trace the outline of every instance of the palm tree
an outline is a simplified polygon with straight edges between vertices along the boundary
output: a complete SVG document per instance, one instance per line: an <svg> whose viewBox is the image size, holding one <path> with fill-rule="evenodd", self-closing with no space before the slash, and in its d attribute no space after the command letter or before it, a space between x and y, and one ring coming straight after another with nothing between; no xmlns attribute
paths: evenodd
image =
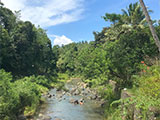
<svg viewBox="0 0 160 120"><path fill-rule="evenodd" d="M155 30L153 26L152 21L149 15L146 7L143 1L144 0L139 0L142 8L143 10L143 12L145 16L147 22L148 22L152 35L159 50L160 53L160 42Z"/></svg>
<svg viewBox="0 0 160 120"><path fill-rule="evenodd" d="M112 14L106 13L104 17L103 15L103 17L105 21L109 21L113 23L113 25L124 25L122 24L129 25L138 25L144 23L145 19L145 14L144 16L143 11L141 7L137 1L136 3L132 4L132 3L129 5L130 6L125 9L127 10L123 9L122 10L122 16L121 14L117 14L113 13Z"/></svg>
<svg viewBox="0 0 160 120"><path fill-rule="evenodd" d="M127 8L127 10L122 9L123 14L122 15L123 18L122 19L123 23L126 24L134 25L138 25L142 23L143 20L144 22L145 17L141 8L139 4L138 3L137 1L136 3L132 4L132 2L129 6L129 8Z"/></svg>

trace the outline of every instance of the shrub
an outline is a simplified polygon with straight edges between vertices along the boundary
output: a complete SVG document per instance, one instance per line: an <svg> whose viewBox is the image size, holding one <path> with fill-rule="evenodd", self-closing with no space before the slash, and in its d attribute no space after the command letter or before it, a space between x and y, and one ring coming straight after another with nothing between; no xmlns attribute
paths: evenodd
<svg viewBox="0 0 160 120"><path fill-rule="evenodd" d="M133 90L134 90L134 94L133 96L122 100L122 99L113 102L112 104L118 103L120 104L118 108L114 113L114 118L112 115L112 119L114 120L116 116L116 118L117 120L123 116L128 120L132 120L133 111L129 111L132 109L139 111L138 116L136 116L143 120L150 119L151 115L155 113L153 112L159 111L160 105L160 67L157 65L151 67L144 72L144 66L142 72L139 76L134 76L134 85L135 83ZM143 62L142 64L144 64ZM147 67L146 65L145 67ZM130 91L132 91L131 89Z"/></svg>
<svg viewBox="0 0 160 120"><path fill-rule="evenodd" d="M40 100L41 94L42 91L46 91L48 89L42 86L43 85L48 86L47 82L48 82L46 78L44 76L40 76L36 78L35 76L27 77L24 78L16 81L15 82L11 82L12 80L12 76L11 74L4 71L5 70L0 70L0 119L3 120L15 120L19 114L23 114L24 111L25 115L31 115L35 112Z"/></svg>
<svg viewBox="0 0 160 120"><path fill-rule="evenodd" d="M147 71L146 72L146 73L139 78L139 84L140 88L139 89L140 91L143 95L152 97L158 99L160 99L160 91L159 93L160 89L160 67L158 66L153 66Z"/></svg>
<svg viewBox="0 0 160 120"><path fill-rule="evenodd" d="M16 116L15 117L16 113L15 114L17 107L16 107L19 103L18 97L15 93L11 88L11 84L10 81L12 80L12 76L11 74L4 71L5 70L0 70L0 119L9 119L12 115L13 120Z"/></svg>
<svg viewBox="0 0 160 120"><path fill-rule="evenodd" d="M38 86L37 84L29 81L25 81L19 80L15 82L14 82L12 86L13 92L14 90L17 95L18 95L19 101L19 103L17 107L19 112L19 113L23 113L26 109L27 108L31 108L30 110L33 112L29 114L33 114L36 110L36 109L39 104L39 102L41 95L40 91L37 86ZM29 110L28 112L30 112Z"/></svg>
<svg viewBox="0 0 160 120"><path fill-rule="evenodd" d="M25 81L29 81L33 83L35 83L42 86L49 88L50 87L50 83L51 83L49 79L48 79L44 76L39 76L41 75L37 76L33 76L35 75L29 77L25 77L21 80Z"/></svg>

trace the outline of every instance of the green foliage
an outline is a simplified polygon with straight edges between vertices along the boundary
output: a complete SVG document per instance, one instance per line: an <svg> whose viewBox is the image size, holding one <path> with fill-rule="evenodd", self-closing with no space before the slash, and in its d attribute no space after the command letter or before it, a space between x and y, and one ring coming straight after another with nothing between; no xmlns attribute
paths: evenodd
<svg viewBox="0 0 160 120"><path fill-rule="evenodd" d="M111 85L107 85L105 86L99 86L98 89L99 93L102 97L103 98L106 100L107 100L108 104L112 104L110 103L116 99L115 95L116 97L115 93L114 93Z"/></svg>
<svg viewBox="0 0 160 120"><path fill-rule="evenodd" d="M139 66L141 61L145 59L146 56L151 57L153 57L157 55L157 50L153 41L148 33L148 28L146 29L138 27L133 29L132 27L126 27L122 26L119 28L120 27L112 28L108 29L105 33L106 37L102 37L102 41L106 39L106 42L102 45L100 41L90 42L89 44L85 43L78 43L70 44L66 46L59 48L59 58L57 64L57 66L60 72L66 72L70 74L71 75L78 74L82 76L86 79L87 79L86 82L89 82L91 86L92 85L102 85L107 83L109 79L112 79L117 81L121 87L131 87L133 81L131 80L131 76L138 73L140 70ZM124 28L119 31L119 35L118 33L114 40L110 40L107 38L111 35L107 33L113 31L116 29L120 30L121 27ZM95 45L96 42L96 47Z"/></svg>
<svg viewBox="0 0 160 120"><path fill-rule="evenodd" d="M13 28L14 28L14 26L16 23L16 18L12 11L6 8L1 4L0 7L0 18L1 18L0 22L0 26L1 26L5 29L10 33L11 33Z"/></svg>
<svg viewBox="0 0 160 120"><path fill-rule="evenodd" d="M15 97L14 95L15 91L14 94L12 88L11 90L11 85L10 81L12 80L12 77L10 73L6 73L4 70L0 70L0 119L7 119L7 118L12 116L13 115L13 111L17 110L16 109L16 107L15 106L20 102L16 99L18 99L17 95L15 93ZM13 120L15 117L16 116L13 116Z"/></svg>
<svg viewBox="0 0 160 120"><path fill-rule="evenodd" d="M29 82L35 83L42 86L49 88L50 86L51 81L44 76L36 76L38 77L34 76L29 76L31 77L25 77L20 81L31 81Z"/></svg>
<svg viewBox="0 0 160 120"><path fill-rule="evenodd" d="M123 13L122 16L123 23L128 24L136 25L141 24L145 21L144 20L145 16L144 15L141 7L139 3L137 2L133 4L131 3L127 9L127 11L123 9L122 10Z"/></svg>
<svg viewBox="0 0 160 120"><path fill-rule="evenodd" d="M99 88L99 92L108 102L106 110L109 116L113 112L113 116L109 119L117 120L121 120L123 116L127 119L131 119L132 113L130 109L132 105L137 103L136 108L143 110L141 115L144 119L148 117L148 110L150 106L158 106L159 102L159 94L158 92L160 84L158 76L159 76L159 71L155 76L155 73L153 72L145 74L144 71L148 71L148 67L154 65L145 58L149 58L151 59L158 56L158 50L153 39L148 26L146 23L144 14L139 4L135 3L136 4L130 4L126 10L122 9L122 14L112 14L106 13L104 17L105 20L114 23L107 27L103 28L101 32L94 32L95 40L88 43L84 42L77 43L73 43L65 46L55 48L58 52L57 56L58 60L57 63L58 71L62 73L67 73L71 76L77 74L84 78L84 82L88 83L90 87ZM131 100L129 99L116 101L114 105L110 106L113 101L116 100L116 96L121 96L114 94L111 87L107 85L109 80L113 80L117 82L119 89L126 88L132 88L132 90L136 96ZM158 33L160 30L160 25L156 23L155 27ZM147 65L145 66L141 64L141 61L145 61ZM160 69L158 68L154 68L154 71L158 71ZM139 79L139 74L143 75ZM117 108L118 104L122 104ZM154 102L155 98L157 100ZM140 69L143 68L143 71ZM138 89L135 91L133 90ZM145 101L145 103L142 102Z"/></svg>
<svg viewBox="0 0 160 120"><path fill-rule="evenodd" d="M110 27L105 28L100 32L94 32L95 40L89 43L74 43L55 49L59 53L57 64L58 70L63 73L68 73L69 75L73 75L77 74L84 77L86 81L90 83L90 85L94 85L96 86L106 84L110 78L111 79L117 81L121 88L128 87L132 87L133 82L131 79L132 75L136 74L140 72L140 67L139 69L140 62L144 60L146 56L151 58L158 55L158 50L150 33L148 26L142 22L144 20L144 16L139 4L135 3L136 4L130 4L127 11L123 10L123 14L108 14L103 18L108 21L114 22L115 25L111 25Z"/></svg>
<svg viewBox="0 0 160 120"><path fill-rule="evenodd" d="M76 44L75 43L71 43L71 44L65 46L61 48L60 48L59 52L61 53L59 56L59 58L57 62L57 65L59 72L64 72L62 73L68 72L66 73L70 74L74 73L74 69L76 64L75 63L74 59L75 59L78 53Z"/></svg>
<svg viewBox="0 0 160 120"><path fill-rule="evenodd" d="M146 59L146 57L151 58L158 56L158 51L148 27L144 19L144 15L139 4L135 3L136 4L130 4L127 10L122 10L123 14L111 14L107 13L103 18L107 21L114 23L110 26L105 28L100 32L94 32L95 41L87 42L72 43L61 47L57 46L51 47L51 42L47 36L46 31L37 26L37 28L29 21L24 22L19 20L19 18L11 11L3 6L3 4L0 5L0 67L8 71L0 70L0 119L16 119L16 117L24 112L27 116L35 112L40 100L41 92L45 91L52 86L62 90L70 76L77 75L83 77L90 87L97 87L102 97L108 101L107 108L108 113L113 113L112 119L117 120L122 118L123 116L128 119L131 119L132 113L129 108L134 104L136 104L136 108L142 111L141 117L148 120L148 109L151 107L159 107L160 99L159 101L160 96L159 91L160 87L160 70L158 66L152 67L148 70L147 66L142 65L140 61L145 61L148 67L152 65ZM113 91L111 86L107 85L109 80L113 80L117 82L120 88L135 86L131 91L138 89L133 93L137 96L128 99L115 101L117 95ZM14 79L17 76L22 79L17 80L13 79L11 74L6 72L12 72ZM160 24L155 25L158 34L160 30ZM61 74L58 74L58 79L55 79L57 70ZM117 104L121 104L117 109ZM111 108L112 102L115 103ZM16 12L17 16L20 12ZM31 76L29 77L23 77L25 76Z"/></svg>
<svg viewBox="0 0 160 120"><path fill-rule="evenodd" d="M60 81L67 82L65 81L69 80L69 78L68 74L62 73L58 73L58 81Z"/></svg>
<svg viewBox="0 0 160 120"><path fill-rule="evenodd" d="M43 92L47 91L47 88L43 87L42 85L46 86L48 85L46 79L44 76L40 76L36 77L35 76L27 77L24 78L16 81L15 82L11 82L12 80L12 76L11 74L4 71L5 70L0 70L0 119L3 120L7 119L10 120L15 120L19 114L23 114L24 111L25 115L33 115L35 112L40 101L41 96L41 92Z"/></svg>
<svg viewBox="0 0 160 120"><path fill-rule="evenodd" d="M31 22L27 21L25 22L18 20L17 16L10 10L1 5L0 8L0 66L7 71L12 73L15 76L20 76L41 75L46 75L50 74L55 75L56 73L56 63L54 54L51 47L51 42L47 36L46 31L40 28L36 28Z"/></svg>
<svg viewBox="0 0 160 120"><path fill-rule="evenodd" d="M61 48L59 48L60 53L59 58L57 62L57 67L58 67L60 72L65 72L69 74L70 75L80 75L87 79L89 79L92 81L96 80L95 81L97 85L100 84L104 84L102 83L107 82L107 75L106 77L107 69L107 63L105 58L106 54L106 53L102 47L100 47L94 48L94 46L91 42L90 44L86 43L76 43L78 44L73 43L75 44L70 44Z"/></svg>
<svg viewBox="0 0 160 120"><path fill-rule="evenodd" d="M134 91L134 95L128 98L122 100L122 99L113 102L112 104L120 104L114 115L112 118L113 120L116 118L114 117L121 118L124 116L126 120L132 120L133 111L139 111L137 115L137 119L138 117L143 120L150 119L150 118L152 115L153 114L160 110L160 95L159 91L160 87L160 70L159 66L155 65L155 66L150 67L148 71L147 69L146 72L141 73L141 75L134 77L134 80L136 80L136 86L139 85L136 88L136 91ZM135 88L132 89L135 90ZM131 89L130 93L132 91Z"/></svg>
<svg viewBox="0 0 160 120"><path fill-rule="evenodd" d="M61 89L66 90L64 86L65 84L69 79L69 78L68 74L64 73L58 73L58 77L56 82L55 80L54 84L53 82L51 86L57 88L57 90L63 90Z"/></svg>
<svg viewBox="0 0 160 120"><path fill-rule="evenodd" d="M19 98L19 103L17 107L17 111L21 111L19 112L23 113L26 107L31 107L35 110L34 111L32 114L36 111L36 109L39 104L39 102L41 94L39 90L38 90L36 86L37 86L37 84L32 82L19 80L15 82L14 82L12 87L13 91L15 91Z"/></svg>
<svg viewBox="0 0 160 120"><path fill-rule="evenodd" d="M146 55L151 57L155 55L156 55L157 51L151 52L154 48L155 46L152 42L148 35L141 29L136 29L129 31L126 33L121 35L119 39L113 42L108 41L106 44L107 45L106 48L107 54L106 56L108 60L109 71L109 75L113 78L114 77L115 79L118 78L118 82L122 82L120 84L124 85L125 87L128 83L129 87L132 83L132 81L130 81L132 75L136 74L140 69L139 68L140 61L143 60ZM143 47L142 45L143 43Z"/></svg>
<svg viewBox="0 0 160 120"><path fill-rule="evenodd" d="M35 112L40 100L41 92L46 92L51 86L52 82L56 81L56 54L52 51L51 42L47 36L46 31L38 27L36 28L31 22L27 21L23 22L24 21L19 20L19 11L14 13L10 10L5 7L0 2L0 68L5 70L0 70L0 120L15 120L19 114L23 114L23 111L27 115L31 115ZM12 72L12 75L8 72ZM25 76L31 76L29 77L23 77ZM13 74L13 79L12 77Z"/></svg>
<svg viewBox="0 0 160 120"><path fill-rule="evenodd" d="M145 21L145 17L143 13L142 9L138 2L137 2L133 4L132 3L129 5L130 6L125 9L127 10L123 9L122 10L122 14L118 14L112 13L113 14L106 13L104 17L103 15L103 17L105 21L109 21L113 23L114 27L116 25L120 26L119 25L127 24L128 25L132 25L134 26L142 24L144 25L146 23ZM150 9L149 12L152 12Z"/></svg>
<svg viewBox="0 0 160 120"><path fill-rule="evenodd" d="M90 54L90 58L91 58L87 65L86 64L83 74L85 75L83 76L87 78L94 79L104 77L105 77L105 72L107 72L107 63L105 59L105 56L106 54L104 50L100 48L95 48Z"/></svg>
<svg viewBox="0 0 160 120"><path fill-rule="evenodd" d="M110 117L111 120L115 120L116 117L117 120L119 119L126 118L123 120L133 120L133 115L135 114L134 111L137 111L136 117L141 119L144 120L149 120L151 116L155 113L157 112L153 109L159 110L159 108L160 100L158 100L154 98L149 96L147 97L148 96L144 96L141 94L135 94L137 95L129 98L123 99L125 100L119 99L121 100L115 101L111 104L113 105L116 104L119 104L118 108L114 109L114 111Z"/></svg>
<svg viewBox="0 0 160 120"><path fill-rule="evenodd" d="M138 78L139 84L139 90L143 95L152 97L156 99L160 99L160 92L159 94L160 86L160 67L158 66L153 66L149 68L143 75Z"/></svg>
<svg viewBox="0 0 160 120"><path fill-rule="evenodd" d="M104 17L103 15L104 20L107 21L113 22L113 24L115 24L120 21L121 17L121 15L119 14L111 13L113 14L106 13Z"/></svg>

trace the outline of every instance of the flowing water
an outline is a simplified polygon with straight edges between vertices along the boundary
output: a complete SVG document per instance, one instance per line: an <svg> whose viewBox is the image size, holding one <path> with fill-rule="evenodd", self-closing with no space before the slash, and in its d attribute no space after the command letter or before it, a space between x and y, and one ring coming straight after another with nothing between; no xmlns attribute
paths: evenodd
<svg viewBox="0 0 160 120"><path fill-rule="evenodd" d="M91 100L87 99L87 97L82 96L78 95L74 96L68 93L61 92L56 91L56 89L51 89L53 90L50 90L49 94L54 95L54 96L50 98L46 97L46 102L42 105L41 106L38 114L35 118L35 120L41 120L41 118L40 114L42 114L46 116L50 116L51 118L51 120L87 120L104 120L102 116L102 111L99 104L95 100ZM78 100L82 98L84 98L84 102L85 101L83 105L77 104L76 105L71 103L70 102L71 99ZM66 87L70 88L71 90L74 85L75 84L67 84Z"/></svg>

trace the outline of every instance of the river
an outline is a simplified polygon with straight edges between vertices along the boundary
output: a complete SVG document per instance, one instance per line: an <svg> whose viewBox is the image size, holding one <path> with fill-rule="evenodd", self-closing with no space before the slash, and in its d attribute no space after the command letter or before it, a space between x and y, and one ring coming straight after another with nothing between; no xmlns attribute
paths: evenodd
<svg viewBox="0 0 160 120"><path fill-rule="evenodd" d="M88 97L80 95L72 95L68 92L60 91L55 90L57 89L52 89L49 91L49 95L54 95L51 97L45 97L46 101L46 102L41 105L39 111L35 117L34 116L34 120L104 120L102 109L100 106L100 105L97 100L90 100ZM84 99L83 105L71 103L70 101L73 100L81 100L79 99ZM70 90L74 88L75 84L72 82L69 83L65 86Z"/></svg>

